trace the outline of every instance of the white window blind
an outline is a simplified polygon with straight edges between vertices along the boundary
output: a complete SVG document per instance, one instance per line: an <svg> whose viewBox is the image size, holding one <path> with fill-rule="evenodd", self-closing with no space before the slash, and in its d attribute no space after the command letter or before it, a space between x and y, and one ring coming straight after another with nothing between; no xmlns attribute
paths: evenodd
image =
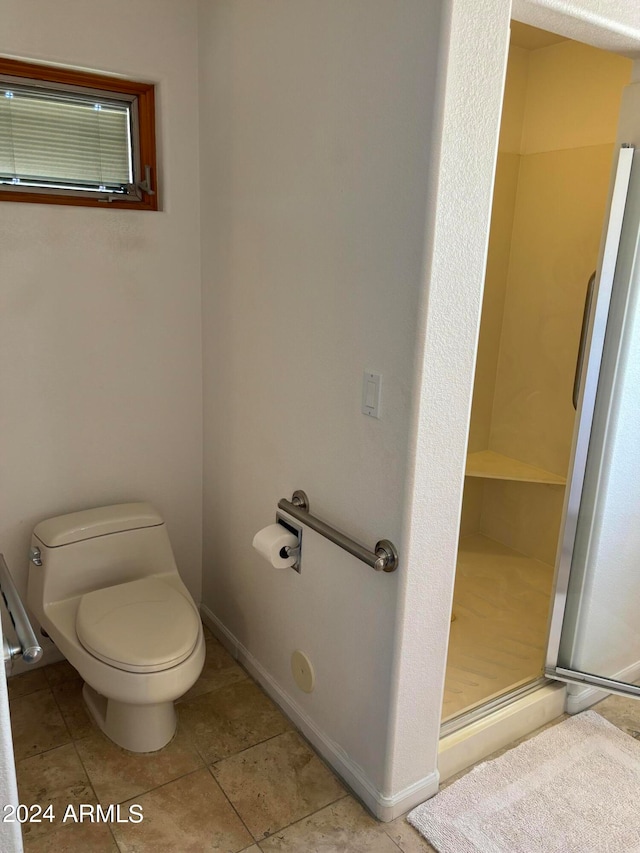
<svg viewBox="0 0 640 853"><path fill-rule="evenodd" d="M131 107L127 101L120 102L67 92L56 92L9 84L0 82L0 183L37 187L112 192L126 192L126 186L133 183L131 140Z"/></svg>

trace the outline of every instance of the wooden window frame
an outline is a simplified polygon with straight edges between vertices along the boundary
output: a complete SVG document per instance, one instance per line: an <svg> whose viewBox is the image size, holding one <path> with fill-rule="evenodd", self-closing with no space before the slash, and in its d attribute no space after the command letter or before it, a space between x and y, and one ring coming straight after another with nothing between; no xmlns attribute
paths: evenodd
<svg viewBox="0 0 640 853"><path fill-rule="evenodd" d="M71 205L133 210L159 210L158 197L155 128L155 88L153 84L132 81L122 78L97 74L71 69L43 65L4 58L0 57L0 76L22 77L53 84L58 83L86 89L88 94L97 89L136 97L138 112L138 135L140 164L150 165L150 188L154 193L143 191L141 200L121 200L113 196L108 198L84 197L67 193L8 190L0 190L0 201ZM136 180L141 180L143 176L138 175Z"/></svg>

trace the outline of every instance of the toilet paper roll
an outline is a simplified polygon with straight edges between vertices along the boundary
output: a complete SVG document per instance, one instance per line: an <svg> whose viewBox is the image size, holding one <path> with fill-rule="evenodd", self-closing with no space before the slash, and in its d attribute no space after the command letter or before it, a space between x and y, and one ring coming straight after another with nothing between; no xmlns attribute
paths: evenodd
<svg viewBox="0 0 640 853"><path fill-rule="evenodd" d="M266 559L270 562L273 567L279 569L292 567L296 560L298 555L286 556L285 547L296 547L298 542L297 537L282 525L277 523L267 526L255 534L253 541L253 547Z"/></svg>

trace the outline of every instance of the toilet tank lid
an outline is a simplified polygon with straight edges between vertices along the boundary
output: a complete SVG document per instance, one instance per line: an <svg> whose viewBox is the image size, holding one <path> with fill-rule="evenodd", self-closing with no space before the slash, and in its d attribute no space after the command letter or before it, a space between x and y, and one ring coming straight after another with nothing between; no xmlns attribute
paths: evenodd
<svg viewBox="0 0 640 853"><path fill-rule="evenodd" d="M60 516L42 521L34 528L34 534L41 543L48 547L57 547L109 534L137 529L162 525L163 519L151 504L142 502L100 507Z"/></svg>

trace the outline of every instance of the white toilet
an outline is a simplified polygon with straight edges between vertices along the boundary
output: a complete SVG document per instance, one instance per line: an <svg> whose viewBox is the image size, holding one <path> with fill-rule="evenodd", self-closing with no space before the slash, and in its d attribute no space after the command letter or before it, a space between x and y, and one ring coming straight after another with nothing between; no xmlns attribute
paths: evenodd
<svg viewBox="0 0 640 853"><path fill-rule="evenodd" d="M174 702L194 684L202 671L206 649L198 610L179 575L163 519L149 503L133 503L97 508L49 519L38 524L32 535L28 585L28 604L40 624L84 680L83 697L99 728L115 743L133 752L157 751L172 739L176 726Z"/></svg>

